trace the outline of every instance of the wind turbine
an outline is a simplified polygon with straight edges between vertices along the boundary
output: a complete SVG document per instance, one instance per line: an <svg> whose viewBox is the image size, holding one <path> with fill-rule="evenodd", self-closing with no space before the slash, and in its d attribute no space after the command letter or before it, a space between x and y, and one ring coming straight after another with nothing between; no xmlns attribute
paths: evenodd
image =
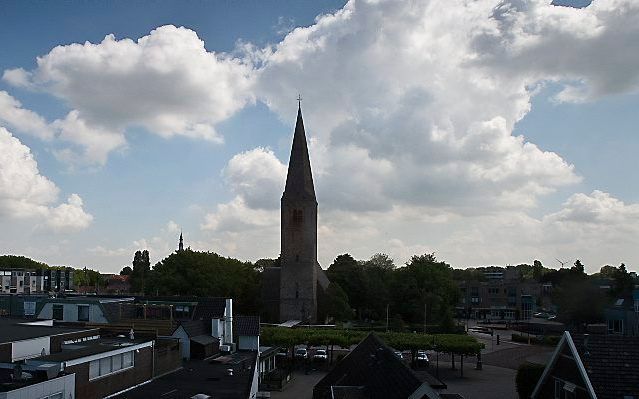
<svg viewBox="0 0 639 399"><path fill-rule="evenodd" d="M569 262L562 261L557 258L555 259L560 263L562 269L563 267L566 263L567 263Z"/></svg>

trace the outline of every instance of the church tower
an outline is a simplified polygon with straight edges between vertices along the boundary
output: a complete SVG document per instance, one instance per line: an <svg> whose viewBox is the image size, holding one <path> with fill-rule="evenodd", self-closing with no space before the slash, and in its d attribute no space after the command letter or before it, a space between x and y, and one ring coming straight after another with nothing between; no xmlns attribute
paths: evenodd
<svg viewBox="0 0 639 399"><path fill-rule="evenodd" d="M281 199L281 254L280 289L280 311L279 317L281 321L294 320L315 323L317 318L317 285L319 265L317 261L317 204L300 104L298 104L298 112L288 169L285 189Z"/></svg>
<svg viewBox="0 0 639 399"><path fill-rule="evenodd" d="M180 251L180 252L184 250L183 242L183 238L182 231L179 238L179 244L178 251Z"/></svg>

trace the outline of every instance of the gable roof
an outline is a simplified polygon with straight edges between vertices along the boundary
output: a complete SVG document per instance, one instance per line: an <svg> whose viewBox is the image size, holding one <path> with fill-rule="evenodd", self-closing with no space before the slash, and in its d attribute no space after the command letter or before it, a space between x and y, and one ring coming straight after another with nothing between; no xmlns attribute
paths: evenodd
<svg viewBox="0 0 639 399"><path fill-rule="evenodd" d="M570 352L574 359L581 377L585 383L591 397L597 399L611 399L622 398L626 395L636 395L639 391L639 337L629 337L593 334L588 336L578 335L572 336L569 332L565 331L532 394L533 399L539 397L540 391L549 376L564 348Z"/></svg>
<svg viewBox="0 0 639 399"><path fill-rule="evenodd" d="M198 298L198 302L195 309L193 317L194 320L209 320L213 318L223 318L226 305L226 298L216 297L202 297Z"/></svg>
<svg viewBox="0 0 639 399"><path fill-rule="evenodd" d="M332 387L343 387L338 390L343 392L345 387L362 387L366 397L373 399L403 399L410 398L418 391L421 398L440 398L426 383L422 383L419 379L374 333L370 333L364 340L336 365L334 369L315 385L313 399L331 398Z"/></svg>
<svg viewBox="0 0 639 399"><path fill-rule="evenodd" d="M259 336L260 332L260 316L236 316L233 320L234 325L233 328L235 332L236 336Z"/></svg>
<svg viewBox="0 0 639 399"><path fill-rule="evenodd" d="M205 320L189 320L180 322L176 330L181 326L189 337L193 337L203 335L210 335L210 323Z"/></svg>
<svg viewBox="0 0 639 399"><path fill-rule="evenodd" d="M584 335L576 335L572 338L598 399L622 398L626 395L639 395L639 337L628 337L613 335L589 335L586 346Z"/></svg>

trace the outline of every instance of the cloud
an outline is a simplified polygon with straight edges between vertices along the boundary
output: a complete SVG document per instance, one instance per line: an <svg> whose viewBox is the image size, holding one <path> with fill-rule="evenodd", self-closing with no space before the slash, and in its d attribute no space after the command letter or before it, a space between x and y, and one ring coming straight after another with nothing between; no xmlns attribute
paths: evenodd
<svg viewBox="0 0 639 399"><path fill-rule="evenodd" d="M7 130L0 126L0 219L24 219L31 220L55 231L70 231L86 229L91 223L93 216L84 211L82 199L76 194L71 194L66 202L55 206L60 189L52 182L40 174L37 164L29 148L24 145Z"/></svg>
<svg viewBox="0 0 639 399"><path fill-rule="evenodd" d="M433 206L464 213L486 212L536 206L539 197L580 180L572 166L556 155L512 134L514 126L530 109L531 92L529 86L540 79L525 72L506 74L477 60L478 39L498 28L498 22L491 17L498 2L478 1L471 5L434 1L408 3L352 1L336 13L319 17L313 26L293 30L280 43L259 52L261 63L256 85L258 96L285 119L293 120L289 93L301 91L305 99L303 106L307 130L315 140L312 154L320 188L327 193L324 203L336 208L354 210L383 210L394 204Z"/></svg>
<svg viewBox="0 0 639 399"><path fill-rule="evenodd" d="M248 207L256 209L279 209L279 199L283 190L287 168L274 154L270 149L260 147L249 151L243 152L232 157L223 171L224 178L234 193L243 199Z"/></svg>
<svg viewBox="0 0 639 399"><path fill-rule="evenodd" d="M74 144L74 148L66 148L54 151L55 156L60 160L72 164L94 164L105 165L108 156L113 150L126 147L126 143L125 134L121 131L108 129L99 125L92 126L80 117L78 110L73 110L67 114L65 118L54 121L52 125L58 133L58 139Z"/></svg>
<svg viewBox="0 0 639 399"><path fill-rule="evenodd" d="M637 91L638 51L628 51L639 44L638 28L629 21L636 18L639 4L628 0L618 0L581 9L551 6L548 1L452 1L435 0L419 2L351 1L340 11L318 17L314 25L292 29L281 42L265 48L243 46L255 66L255 95L288 123L295 119L290 94L301 92L304 100L302 105L320 207L320 256L324 264L343 250L364 258L377 251L388 251L400 261L412 251L435 251L458 265L486 262L531 261L534 257L579 256L580 251L596 262L603 258L578 242L560 219L586 211L573 196L557 213L538 218L529 214L544 196L582 181L573 164L513 133L515 125L531 110L531 100L542 84L551 80L563 88L556 101L589 101L605 95ZM230 183L237 197L229 203L219 205L203 225L219 234L253 234L256 229L267 229L264 219L277 228L277 218L258 217L254 212L263 210L262 202L248 201L253 176L261 174L259 165L246 162ZM239 253L252 254L251 246L238 238ZM615 235L606 233L606 246L615 247ZM593 194L596 204L605 208L606 201ZM607 229L622 229L623 224L609 223Z"/></svg>
<svg viewBox="0 0 639 399"><path fill-rule="evenodd" d="M32 74L26 71L22 68L18 68L14 69L6 70L3 73L2 79L13 86L32 89L34 87L31 81L32 79Z"/></svg>
<svg viewBox="0 0 639 399"><path fill-rule="evenodd" d="M220 143L224 140L216 129L216 124L228 118L253 99L250 89L252 83L251 68L241 60L224 54L207 51L195 32L185 28L166 25L135 41L128 39L117 40L113 35L107 35L102 42L58 46L37 59L37 67L32 71L17 69L4 71L3 79L9 83L18 86L29 85L40 90L45 90L66 102L74 110L59 124L63 137L86 148L85 155L101 164L110 151L123 146L125 129L141 126L151 133L167 138L178 135Z"/></svg>
<svg viewBox="0 0 639 399"><path fill-rule="evenodd" d="M279 224L280 218L279 205L286 178L286 166L280 162L269 148L257 148L237 154L229 160L222 173L226 182L235 196L229 202L217 204L213 211L206 214L201 227L206 237L203 245L221 250L226 254L243 258L277 257L276 247L279 241Z"/></svg>
<svg viewBox="0 0 639 399"><path fill-rule="evenodd" d="M492 12L492 19L495 23L474 38L476 57L474 61L507 74L527 74L532 79L545 79L563 81L566 88L556 97L560 101L580 102L594 100L610 94L636 92L639 88L639 71L636 67L639 62L639 28L635 22L639 16L639 4L631 0L596 1L585 8L555 7L544 1L537 0L528 2L514 1L502 1Z"/></svg>
<svg viewBox="0 0 639 399"><path fill-rule="evenodd" d="M54 131L41 116L30 110L23 108L21 103L10 95L5 91L0 91L0 121L13 129L29 134L44 140L51 140L54 135Z"/></svg>

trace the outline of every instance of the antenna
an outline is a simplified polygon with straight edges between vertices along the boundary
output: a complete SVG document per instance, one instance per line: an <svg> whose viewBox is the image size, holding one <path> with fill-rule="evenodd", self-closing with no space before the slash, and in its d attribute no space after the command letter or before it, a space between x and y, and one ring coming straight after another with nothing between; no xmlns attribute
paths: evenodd
<svg viewBox="0 0 639 399"><path fill-rule="evenodd" d="M561 259L556 258L556 259L560 264L562 269L563 267L566 263L569 263L567 262L559 260Z"/></svg>

